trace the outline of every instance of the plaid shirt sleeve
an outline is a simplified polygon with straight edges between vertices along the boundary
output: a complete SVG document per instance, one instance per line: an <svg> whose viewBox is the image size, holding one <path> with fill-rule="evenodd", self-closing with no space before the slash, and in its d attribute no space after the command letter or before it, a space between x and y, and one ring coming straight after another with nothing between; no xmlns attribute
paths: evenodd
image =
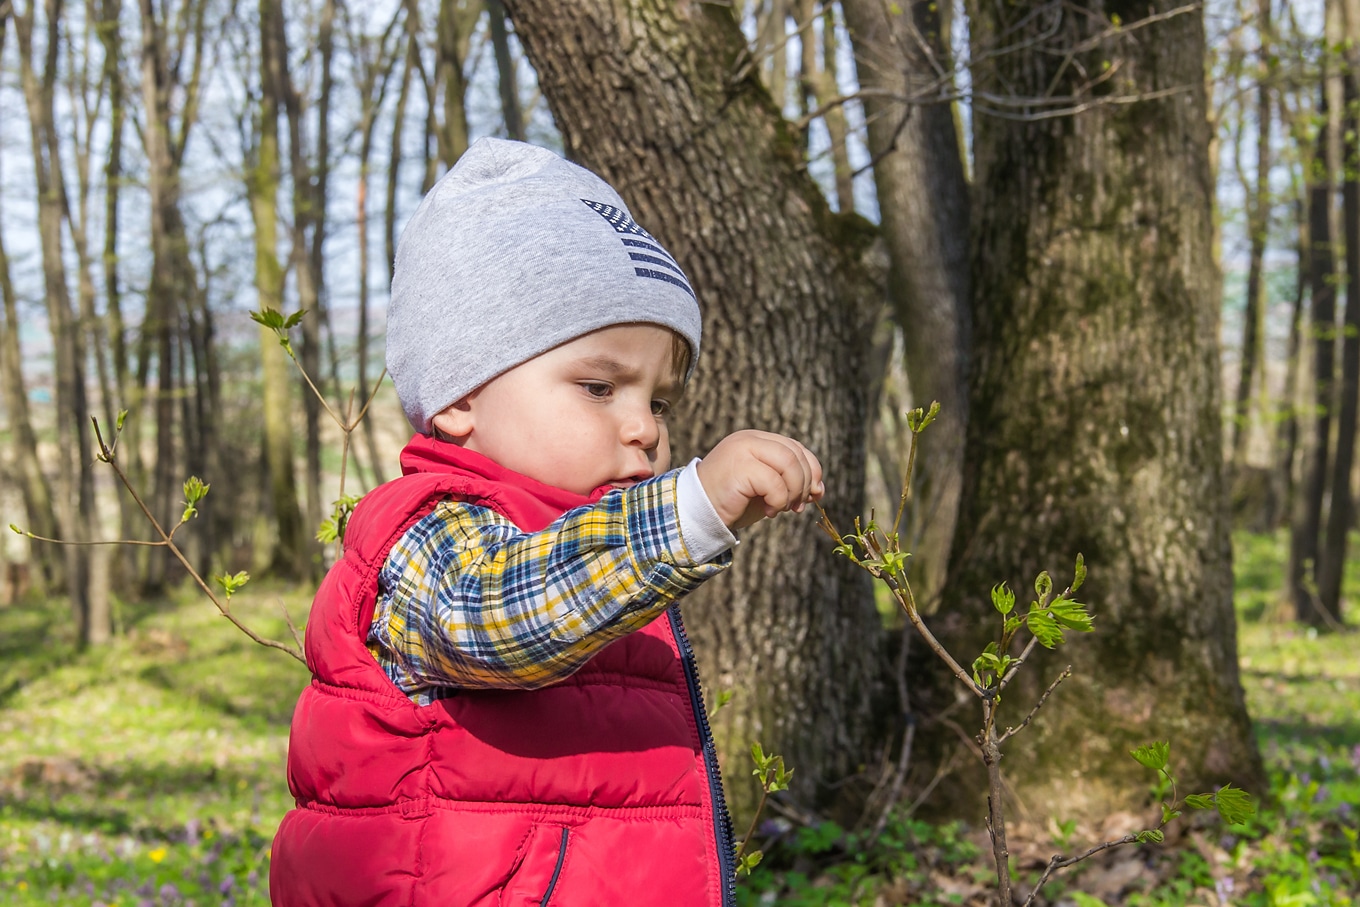
<svg viewBox="0 0 1360 907"><path fill-rule="evenodd" d="M525 533L491 509L460 502L444 502L408 530L394 547L379 574L379 591L367 646L396 686L423 705L464 688L537 689L568 677L606 644L652 621L670 605L731 563L727 552L706 563L694 563L681 536L676 509L676 472L607 495L595 504L571 510L541 532Z"/></svg>

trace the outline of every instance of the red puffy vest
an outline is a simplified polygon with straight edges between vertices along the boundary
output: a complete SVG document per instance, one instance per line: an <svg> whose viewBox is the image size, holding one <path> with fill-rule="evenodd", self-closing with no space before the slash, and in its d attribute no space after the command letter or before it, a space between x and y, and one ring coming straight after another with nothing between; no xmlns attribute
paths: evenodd
<svg viewBox="0 0 1360 907"><path fill-rule="evenodd" d="M455 498L491 507L528 532L542 529L564 512L589 500L527 479L452 445L417 436L402 454L403 476L366 494L347 525L343 557L330 569L315 598L306 630L306 655L314 679L301 695L292 722L287 775L298 806L286 815L274 840L270 875L271 901L289 907L369 905L533 907L734 907L732 834L693 660L676 607L646 627L609 645L566 681L535 691L467 691L422 707L397 690L364 646L376 601L378 573L396 541L441 500Z"/></svg>

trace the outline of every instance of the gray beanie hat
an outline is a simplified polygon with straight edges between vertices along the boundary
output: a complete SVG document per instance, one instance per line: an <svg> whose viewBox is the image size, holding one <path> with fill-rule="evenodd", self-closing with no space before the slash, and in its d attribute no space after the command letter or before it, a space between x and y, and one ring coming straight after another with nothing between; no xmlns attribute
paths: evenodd
<svg viewBox="0 0 1360 907"><path fill-rule="evenodd" d="M386 362L406 414L415 430L428 434L432 417L499 374L561 344L601 328L628 323L652 323L672 329L690 344L693 364L700 350L701 318L695 295L684 273L656 239L634 222L619 195L600 178L544 148L485 137L474 144L428 193L404 229L397 248L387 319Z"/></svg>

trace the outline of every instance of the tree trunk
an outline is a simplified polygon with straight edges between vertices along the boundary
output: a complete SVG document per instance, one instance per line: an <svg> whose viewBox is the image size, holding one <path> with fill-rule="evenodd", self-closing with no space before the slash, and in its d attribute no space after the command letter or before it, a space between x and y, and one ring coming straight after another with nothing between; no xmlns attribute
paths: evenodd
<svg viewBox="0 0 1360 907"><path fill-rule="evenodd" d="M1360 101L1360 50L1348 43L1345 83L1343 213L1343 227L1347 281L1341 345L1342 349L1341 376L1337 406L1337 438L1332 460L1330 499L1322 549L1317 571L1318 614L1332 630L1340 627L1342 583L1345 565L1349 529L1352 523L1353 502L1351 483L1355 452L1358 409L1360 405L1360 174L1360 139L1355 132L1360 127L1355 110ZM1348 42L1360 36L1360 11L1355 0L1347 0L1343 7Z"/></svg>
<svg viewBox="0 0 1360 907"><path fill-rule="evenodd" d="M92 538L93 530L87 515L96 514L85 378L85 348L81 328L72 306L63 252L62 233L65 214L69 208L55 119L54 94L59 65L61 0L48 0L44 6L45 44L41 74L35 66L32 41L36 15L32 5L25 14L13 11L20 58L20 75L30 123L30 136L38 198L38 230L49 324L53 339L57 415L58 465L57 508L62 539L72 543L63 547L66 580L77 644L84 647L91 641L90 549L82 544Z"/></svg>
<svg viewBox="0 0 1360 907"><path fill-rule="evenodd" d="M949 66L938 4L916 0L894 15L881 0L843 0L842 6L854 46L861 87L872 92L864 101L884 236L893 262L889 287L895 315L904 333L907 373L914 406L939 401L942 409L918 455L913 508L907 530L919 599L927 610L933 610L946 576L958 505L968 410L965 376L970 340L969 197L950 99L953 83L940 81L939 69ZM913 99L906 104L883 95Z"/></svg>
<svg viewBox="0 0 1360 907"><path fill-rule="evenodd" d="M804 115L801 124L805 137L813 119L821 117L827 130L838 212L848 213L855 210L852 175L847 144L848 125L840 95L837 74L835 20L829 1L822 14L822 66L817 65L818 46L816 21L819 17L815 7L815 0L797 0L793 10L800 37L799 85L800 106Z"/></svg>
<svg viewBox="0 0 1360 907"><path fill-rule="evenodd" d="M268 556L268 571L289 578L304 575L306 548L301 512L298 505L292 445L292 367L272 331L262 326L259 331L263 371L264 452L269 476L271 508L278 536ZM255 235L256 285L260 305L283 311L284 274L277 252L279 167L278 124L280 94L271 62L277 59L273 21L277 11L272 0L260 0L261 76L259 131L247 179Z"/></svg>
<svg viewBox="0 0 1360 907"><path fill-rule="evenodd" d="M51 487L38 459L37 439L32 424L22 372L23 354L20 343L20 325L15 294L6 250L0 240L0 299L3 303L4 324L0 328L0 371L2 375L4 407L13 441L14 470L23 497L28 531L51 539L59 534ZM57 551L52 546L39 543L29 545L32 574L42 591L54 587L57 577ZM0 46L3 46L3 31L0 31Z"/></svg>
<svg viewBox="0 0 1360 907"><path fill-rule="evenodd" d="M1299 437L1299 377L1303 369L1302 338L1304 314L1303 305L1306 293L1308 244L1306 209L1301 200L1296 199L1292 207L1298 236L1296 260L1296 283L1290 318L1290 328L1287 343L1285 382L1281 398L1279 423L1276 436L1277 458L1272 486L1276 490L1271 496L1271 512L1267 514L1267 528L1274 530L1295 510L1295 462Z"/></svg>
<svg viewBox="0 0 1360 907"><path fill-rule="evenodd" d="M504 7L500 0L485 0L489 21L489 30L498 72L498 86L502 112L507 137L523 142L526 138L522 106L519 99L516 63L511 51Z"/></svg>
<svg viewBox="0 0 1360 907"><path fill-rule="evenodd" d="M303 135L306 110L291 78L286 29L281 9L274 7L271 82L276 86L285 111L288 125L292 196L291 259L300 310L309 313L302 321L301 366L317 387L324 386L320 373L320 329L324 289L323 258L311 252L320 246L309 241L313 233L325 233L326 196L317 190ZM304 526L302 537L306 552L302 571L314 580L319 579L323 550L312 534L322 521L321 402L302 379L297 383L303 400L305 443ZM333 1L323 7L318 37L323 69L322 81L329 81L333 19ZM318 97L318 108L329 108L329 95L324 90ZM323 129L328 125L328 110L318 110L318 121ZM318 160L316 171L326 166Z"/></svg>
<svg viewBox="0 0 1360 907"><path fill-rule="evenodd" d="M1262 73L1256 87L1257 99L1256 121L1257 129L1256 180L1248 193L1249 262L1243 325L1243 337L1232 434L1232 463L1239 471L1245 464L1246 449L1251 433L1251 400L1253 393L1263 394L1265 386L1265 306L1264 257L1269 228L1269 215L1271 206L1269 181L1271 154L1270 128L1272 108L1270 86L1265 74L1271 50L1269 43L1272 0L1259 0L1256 27L1260 38L1259 59ZM1266 413L1263 400L1259 413Z"/></svg>
<svg viewBox="0 0 1360 907"><path fill-rule="evenodd" d="M825 468L827 509L843 525L859 512L863 496L867 329L879 293L862 258L872 229L860 218L833 214L801 166L789 128L754 76L730 82L745 41L729 10L701 3L641 4L620 0L515 0L505 3L563 136L567 153L616 186L638 220L663 241L690 275L704 309L705 347L672 435L679 455L700 454L736 428L758 427L799 437L818 454ZM873 736L884 637L866 585L830 548L809 514L760 525L746 532L732 570L686 601L685 611L710 691L734 690L735 700L716 716L714 728L738 813L754 807L746 754L756 739L795 766L794 795L807 803L845 793L824 786L857 772Z"/></svg>
<svg viewBox="0 0 1360 907"><path fill-rule="evenodd" d="M202 68L203 13L182 9L183 39L195 46L167 47L165 22L158 18L153 0L140 0L141 32L141 81L146 123L143 134L147 165L152 263L139 355L137 386L148 387L151 358L156 360L157 391L155 397L156 451L149 505L159 520L177 520L177 504L182 480L176 458L176 367L176 333L180 330L184 308L200 293L191 256L181 206L180 170L194 118ZM165 584L171 557L153 548L142 583L149 592ZM180 66L171 67L170 60L193 60L188 79L178 82ZM180 108L177 129L171 106ZM139 441L135 433L119 449Z"/></svg>
<svg viewBox="0 0 1360 907"><path fill-rule="evenodd" d="M1213 187L1208 166L1203 24L1197 10L1097 39L1108 22L1029 3L971 5L973 56L1004 45L1011 49L974 69L975 131L974 338L964 484L945 605L959 620L945 627L952 651L967 665L998 624L986 591L1003 580L1023 595L1041 569L1052 571L1061 588L1079 551L1091 569L1081 597L1092 604L1098 632L1029 662L1007 692L1002 721L1018 724L1065 663L1072 662L1076 674L1008 747L1007 774L1036 816L1099 817L1145 804L1149 777L1127 752L1154 739L1171 741L1174 771L1186 791L1229 782L1259 792L1264 780L1239 681L1222 448L1218 331L1219 282L1211 252ZM1128 23L1175 7L1165 0L1150 6L1118 3L1104 7ZM1104 60L1120 75L1087 91L1081 73L1101 73ZM958 779L962 798L980 804L976 776ZM1045 97L1088 99L1092 107L1077 113ZM1062 51L1089 39L1092 47L1067 66ZM1113 94L1132 103L1101 103Z"/></svg>
<svg viewBox="0 0 1360 907"><path fill-rule="evenodd" d="M1320 549L1320 538L1332 423L1336 293L1331 221L1333 172L1327 148L1332 130L1328 115L1329 106L1325 89L1322 93L1320 110L1325 122L1319 133L1316 158L1323 166L1311 168L1308 188L1309 218L1310 331L1314 339L1313 366L1313 427L1306 450L1303 494L1298 504L1298 514L1291 521L1291 543L1288 573L1291 600L1296 618L1312 625L1322 625L1326 621L1319 607L1315 577Z"/></svg>

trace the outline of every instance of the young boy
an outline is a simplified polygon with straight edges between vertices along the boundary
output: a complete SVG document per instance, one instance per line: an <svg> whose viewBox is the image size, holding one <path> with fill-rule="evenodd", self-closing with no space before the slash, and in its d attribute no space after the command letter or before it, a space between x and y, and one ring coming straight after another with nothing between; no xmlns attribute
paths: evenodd
<svg viewBox="0 0 1360 907"><path fill-rule="evenodd" d="M699 353L700 313L687 277L656 239L634 223L617 194L599 178L543 149L489 138L476 143L428 195L404 230L398 250L388 320L388 364L403 408L418 433L402 453L403 476L367 494L349 522L343 555L320 587L307 628L306 650L313 677L294 714L289 756L289 785L297 800L274 841L270 891L276 905L514 905L721 907L735 904L732 833L693 659L675 602L729 564L734 530L821 497L821 465L799 442L766 432L738 431L683 469L671 470L667 422Z"/></svg>

